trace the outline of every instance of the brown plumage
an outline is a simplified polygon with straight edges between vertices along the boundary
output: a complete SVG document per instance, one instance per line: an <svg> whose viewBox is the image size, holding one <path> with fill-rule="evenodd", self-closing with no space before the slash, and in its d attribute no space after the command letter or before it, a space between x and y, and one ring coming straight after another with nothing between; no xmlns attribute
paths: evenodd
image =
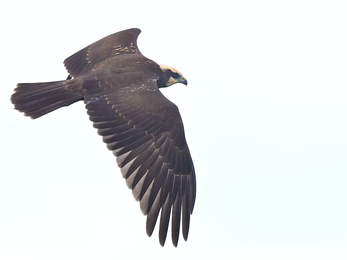
<svg viewBox="0 0 347 260"><path fill-rule="evenodd" d="M187 240L191 215L193 211L196 192L195 172L192 160L185 138L183 124L177 107L160 92L159 88L169 86L175 83L187 84L186 79L177 71L167 66L159 65L143 56L137 46L137 38L140 33L140 29L129 29L106 37L88 46L66 59L64 63L69 73L68 79L60 81L41 83L19 83L11 99L16 109L33 118L37 118L63 106L67 106L82 99L85 103L88 115L109 149L113 152L123 175L136 200L140 201L140 208L147 217L146 229L149 236L151 236L160 212L159 236L160 244L164 245L171 215L172 238L173 244L177 246L181 225L184 239Z"/></svg>

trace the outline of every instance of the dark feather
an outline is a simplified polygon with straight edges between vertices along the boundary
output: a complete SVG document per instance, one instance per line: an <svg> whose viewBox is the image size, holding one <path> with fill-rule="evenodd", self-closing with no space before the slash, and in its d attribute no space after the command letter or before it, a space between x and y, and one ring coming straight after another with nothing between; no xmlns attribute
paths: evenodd
<svg viewBox="0 0 347 260"><path fill-rule="evenodd" d="M148 236L151 236L153 232L154 228L158 218L159 212L161 208L161 206L159 202L158 202L160 199L160 194L157 194L155 201L157 203L152 202L153 207L151 206L150 210L147 215L146 226L146 231Z"/></svg>
<svg viewBox="0 0 347 260"><path fill-rule="evenodd" d="M184 240L187 240L188 236L189 227L190 223L190 213L188 207L188 191L185 191L185 193L182 200L182 231Z"/></svg>
<svg viewBox="0 0 347 260"><path fill-rule="evenodd" d="M159 241L162 246L165 244L168 228L170 218L171 206L172 206L171 201L170 194L169 194L166 199L164 205L162 206L161 213L159 229Z"/></svg>
<svg viewBox="0 0 347 260"><path fill-rule="evenodd" d="M177 192L176 198L173 204L172 213L172 240L175 247L177 247L178 240L179 236L180 226L181 208L181 202L180 189L178 189ZM180 185L180 181L178 176L177 179L176 183L177 181L177 185Z"/></svg>

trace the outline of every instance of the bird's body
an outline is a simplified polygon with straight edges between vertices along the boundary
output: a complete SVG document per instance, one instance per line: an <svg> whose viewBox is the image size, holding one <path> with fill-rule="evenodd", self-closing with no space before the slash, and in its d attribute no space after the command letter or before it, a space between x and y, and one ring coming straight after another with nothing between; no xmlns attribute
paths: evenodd
<svg viewBox="0 0 347 260"><path fill-rule="evenodd" d="M67 80L42 83L19 83L11 99L16 109L33 118L37 118L63 106L67 106L77 101L84 100L90 119L105 143L117 158L117 162L127 183L128 187L132 189L135 199L140 201L141 210L147 217L147 234L151 236L160 211L159 240L164 245L166 237L170 215L172 219L172 239L175 246L177 245L180 227L182 222L183 237L187 240L190 218L194 206L196 189L194 167L185 138L182 121L177 107L162 95L158 88L170 86L175 83L187 84L186 79L177 71L167 66L159 65L143 56L137 48L137 39L140 29L130 29L106 37L88 46L65 60L65 65L69 73Z"/></svg>

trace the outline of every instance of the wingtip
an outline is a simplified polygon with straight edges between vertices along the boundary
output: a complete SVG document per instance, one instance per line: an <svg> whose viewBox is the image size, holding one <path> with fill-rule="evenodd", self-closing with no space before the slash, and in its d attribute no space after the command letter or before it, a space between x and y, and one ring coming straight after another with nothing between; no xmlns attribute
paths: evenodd
<svg viewBox="0 0 347 260"><path fill-rule="evenodd" d="M163 248L165 244L166 237L162 238L160 238L159 241L160 244Z"/></svg>
<svg viewBox="0 0 347 260"><path fill-rule="evenodd" d="M177 239L173 239L172 242L175 248L176 247L177 249L178 243L178 236Z"/></svg>
<svg viewBox="0 0 347 260"><path fill-rule="evenodd" d="M141 32L141 29L134 27L135 28L126 29L121 32L124 32L129 31L127 32L131 31L136 32L138 36Z"/></svg>

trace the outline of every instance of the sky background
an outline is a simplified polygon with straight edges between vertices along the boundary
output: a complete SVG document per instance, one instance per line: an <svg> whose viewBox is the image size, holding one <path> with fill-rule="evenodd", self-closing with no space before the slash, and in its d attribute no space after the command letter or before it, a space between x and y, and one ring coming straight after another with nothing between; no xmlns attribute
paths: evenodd
<svg viewBox="0 0 347 260"><path fill-rule="evenodd" d="M268 1L117 1L33 1L8 1L1 4L1 33L0 144L1 171L0 180L0 259L13 260L110 259L193 259L207 258L242 260L347 259L347 33L347 1ZM142 30L138 43L141 52L154 61L172 66L182 72L189 81L188 87L177 84L162 92L178 106L184 121L186 136L195 165L197 177L197 198L191 224L188 242L180 238L178 248L174 248L169 236L163 249L159 244L157 228L149 239L145 231L145 219L120 173L115 160L88 119L83 103L78 103L33 121L14 110L9 100L16 83L62 80L67 76L63 63L64 59L90 44L110 34L136 26Z"/></svg>

